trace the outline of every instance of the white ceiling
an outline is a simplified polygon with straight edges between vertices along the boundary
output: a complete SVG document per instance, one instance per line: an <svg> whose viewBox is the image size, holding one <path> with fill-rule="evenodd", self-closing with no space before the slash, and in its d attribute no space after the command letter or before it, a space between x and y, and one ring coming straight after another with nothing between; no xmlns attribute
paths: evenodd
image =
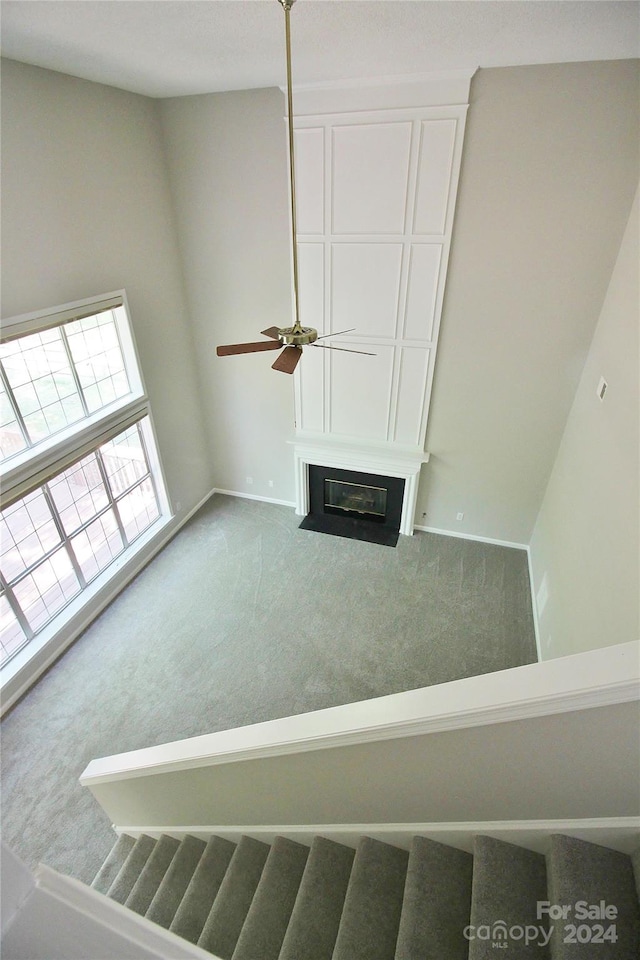
<svg viewBox="0 0 640 960"><path fill-rule="evenodd" d="M640 2L631 0L413 0L299 0L292 12L294 83L430 73L434 71L568 61L619 59L640 56ZM154 97L165 97L284 84L284 14L275 0L23 0L1 0L2 56Z"/></svg>

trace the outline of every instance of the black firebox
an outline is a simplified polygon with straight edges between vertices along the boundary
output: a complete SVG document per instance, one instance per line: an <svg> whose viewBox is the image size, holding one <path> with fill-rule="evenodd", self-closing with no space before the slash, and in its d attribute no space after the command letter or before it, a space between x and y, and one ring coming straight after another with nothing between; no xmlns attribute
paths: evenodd
<svg viewBox="0 0 640 960"><path fill-rule="evenodd" d="M314 465L308 465L309 496L309 513L299 526L303 529L395 547L399 534L405 483L404 479Z"/></svg>

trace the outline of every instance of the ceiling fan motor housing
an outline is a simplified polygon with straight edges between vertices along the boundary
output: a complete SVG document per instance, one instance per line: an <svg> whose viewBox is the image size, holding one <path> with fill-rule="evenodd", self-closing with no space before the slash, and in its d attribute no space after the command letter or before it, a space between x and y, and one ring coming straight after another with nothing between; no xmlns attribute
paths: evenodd
<svg viewBox="0 0 640 960"><path fill-rule="evenodd" d="M282 344L294 345L301 347L313 343L318 337L317 330L300 326L298 323L291 327L279 329L278 334L278 338Z"/></svg>

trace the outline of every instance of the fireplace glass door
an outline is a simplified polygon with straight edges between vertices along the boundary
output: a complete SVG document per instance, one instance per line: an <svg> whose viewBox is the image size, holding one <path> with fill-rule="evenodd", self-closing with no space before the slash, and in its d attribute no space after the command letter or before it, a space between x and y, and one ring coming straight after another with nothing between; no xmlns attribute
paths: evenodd
<svg viewBox="0 0 640 960"><path fill-rule="evenodd" d="M379 522L384 522L386 514L387 491L385 488L330 479L325 479L324 486L325 512L337 514L342 513L351 516L359 516Z"/></svg>

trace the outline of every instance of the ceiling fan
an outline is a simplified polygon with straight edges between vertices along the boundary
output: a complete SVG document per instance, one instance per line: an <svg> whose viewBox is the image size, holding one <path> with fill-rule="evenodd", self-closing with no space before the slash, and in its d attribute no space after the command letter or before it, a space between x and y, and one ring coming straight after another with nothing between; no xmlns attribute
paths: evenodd
<svg viewBox="0 0 640 960"><path fill-rule="evenodd" d="M291 218L292 232L293 292L295 323L290 327L280 328L273 326L260 332L269 339L261 341L217 346L217 356L225 356L264 351L283 349L272 365L272 369L292 375L301 357L303 346L311 345L328 349L374 356L369 352L317 343L318 340L350 332L355 328L319 336L316 329L300 325L299 310L297 246L294 159L293 110L291 58L290 23L290 11L295 0L277 0L283 8L285 16L285 28L288 106L288 126Z"/></svg>

